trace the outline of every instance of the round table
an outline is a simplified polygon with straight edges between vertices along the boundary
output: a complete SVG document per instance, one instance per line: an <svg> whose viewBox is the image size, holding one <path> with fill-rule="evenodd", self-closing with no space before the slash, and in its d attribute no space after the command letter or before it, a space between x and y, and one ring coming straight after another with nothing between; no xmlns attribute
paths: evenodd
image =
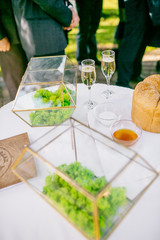
<svg viewBox="0 0 160 240"><path fill-rule="evenodd" d="M77 240L83 240L86 238L79 232L48 204L27 186L23 182L0 190L0 240L45 240L68 240L72 239ZM108 238L110 240L136 240L160 240L160 215L159 211L160 207L160 178L158 177L119 225ZM29 126L19 118L11 111L13 102L11 102L0 109L0 139L7 138L22 133L27 132L31 143L46 132L50 130L53 127L33 128ZM160 150L159 146L160 140L160 134L156 134L143 131L141 138L132 148L136 151L143 157L158 171L160 170ZM83 104L88 95L87 87L82 84L78 84L77 93L77 106L75 111L73 117L90 126L109 136L109 132L105 127L100 125L95 120L94 110L89 112L84 108ZM122 109L123 113L122 118L130 118L133 90L125 88L113 86L109 86L114 93L113 97L113 101L117 102L117 106ZM103 84L95 84L92 88L92 98L98 103L106 102L101 95L101 93L106 86Z"/></svg>

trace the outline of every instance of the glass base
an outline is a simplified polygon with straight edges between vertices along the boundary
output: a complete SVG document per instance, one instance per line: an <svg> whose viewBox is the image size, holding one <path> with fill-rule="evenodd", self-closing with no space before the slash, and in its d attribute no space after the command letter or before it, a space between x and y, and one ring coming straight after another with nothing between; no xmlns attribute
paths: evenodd
<svg viewBox="0 0 160 240"><path fill-rule="evenodd" d="M89 109L87 110L91 110L98 104L94 101L89 100L89 101L84 103L85 108Z"/></svg>
<svg viewBox="0 0 160 240"><path fill-rule="evenodd" d="M98 104L94 101L90 101L92 100L88 101L88 110L91 110Z"/></svg>
<svg viewBox="0 0 160 240"><path fill-rule="evenodd" d="M113 92L109 90L106 90L102 92L102 96L106 99L109 99L113 93Z"/></svg>

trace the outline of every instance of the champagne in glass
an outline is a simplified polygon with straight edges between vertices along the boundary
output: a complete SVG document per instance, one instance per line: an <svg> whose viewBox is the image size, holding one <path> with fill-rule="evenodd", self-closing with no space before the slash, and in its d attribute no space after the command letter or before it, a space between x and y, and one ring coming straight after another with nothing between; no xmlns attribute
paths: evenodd
<svg viewBox="0 0 160 240"><path fill-rule="evenodd" d="M82 69L82 77L81 75L82 79L82 82L90 88L92 87L90 86L94 84L96 80L95 73L95 67L93 66L83 66Z"/></svg>
<svg viewBox="0 0 160 240"><path fill-rule="evenodd" d="M82 61L81 66L82 64L81 75L81 79L84 84L88 86L89 93L89 97L88 104L87 102L88 108L89 110L93 109L96 104L94 101L91 101L91 87L96 81L96 76L95 65L95 61L91 59L86 59Z"/></svg>
<svg viewBox="0 0 160 240"><path fill-rule="evenodd" d="M102 57L101 68L102 72L106 79L107 85L107 90L106 90L101 94L107 99L108 99L112 93L113 92L109 91L108 87L110 84L110 80L115 70L115 52L111 50L106 50L102 52Z"/></svg>

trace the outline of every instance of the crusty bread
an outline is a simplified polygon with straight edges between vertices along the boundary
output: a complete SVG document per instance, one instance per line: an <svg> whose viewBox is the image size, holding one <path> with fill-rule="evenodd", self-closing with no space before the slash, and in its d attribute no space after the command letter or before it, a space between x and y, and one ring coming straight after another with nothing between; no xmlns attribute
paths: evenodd
<svg viewBox="0 0 160 240"><path fill-rule="evenodd" d="M143 80L142 82L138 83L133 93L132 104L132 111L131 113L133 122L142 127L142 129L151 132L160 133L160 74L156 74L148 77Z"/></svg>

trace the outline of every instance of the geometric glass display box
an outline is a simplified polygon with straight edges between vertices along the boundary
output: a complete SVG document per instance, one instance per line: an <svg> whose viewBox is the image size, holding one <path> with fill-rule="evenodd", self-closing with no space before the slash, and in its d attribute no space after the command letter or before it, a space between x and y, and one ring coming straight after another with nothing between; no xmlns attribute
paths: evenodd
<svg viewBox="0 0 160 240"><path fill-rule="evenodd" d="M59 124L71 116L72 116L76 106L77 78L77 68L66 55L62 56L44 57L37 57L31 58L27 68L23 77L17 93L12 111L19 117L31 126L53 126Z"/></svg>
<svg viewBox="0 0 160 240"><path fill-rule="evenodd" d="M117 143L96 131L72 118L70 118L44 135L32 144L24 149L21 155L12 169L17 176L26 183L62 215L88 239L96 239L94 240L106 239L113 230L145 191L157 177L158 173L140 156L136 152ZM26 166L34 164L36 170L34 176L30 168Z"/></svg>

